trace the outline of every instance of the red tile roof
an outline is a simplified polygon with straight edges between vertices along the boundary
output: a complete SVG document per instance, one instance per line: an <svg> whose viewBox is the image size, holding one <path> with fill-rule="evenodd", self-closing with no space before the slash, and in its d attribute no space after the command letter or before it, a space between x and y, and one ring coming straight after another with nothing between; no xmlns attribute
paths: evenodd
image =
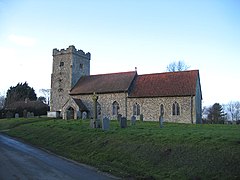
<svg viewBox="0 0 240 180"><path fill-rule="evenodd" d="M123 92L127 91L130 87L133 80L137 73L135 71L132 71L128 72L114 73L108 74L104 74L87 76L81 77L74 87L72 89L70 92L70 96L71 95L92 94L93 92L100 93L106 93Z"/></svg>
<svg viewBox="0 0 240 180"><path fill-rule="evenodd" d="M192 70L192 71L170 72L154 74L139 75L134 83L132 92L130 93L129 97L161 97L180 96L187 96L194 95L196 94L196 90L197 80L199 77L199 71L197 70Z"/></svg>

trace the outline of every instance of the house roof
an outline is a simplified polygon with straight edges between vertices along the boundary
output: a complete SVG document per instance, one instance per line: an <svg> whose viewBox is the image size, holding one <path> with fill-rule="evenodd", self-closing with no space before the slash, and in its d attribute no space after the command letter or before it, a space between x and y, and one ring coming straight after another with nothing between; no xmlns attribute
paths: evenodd
<svg viewBox="0 0 240 180"><path fill-rule="evenodd" d="M197 80L199 77L199 71L197 70L192 70L192 71L170 72L154 74L138 75L134 83L133 88L129 96L130 97L160 97L181 96L186 96L195 95L196 93Z"/></svg>
<svg viewBox="0 0 240 180"><path fill-rule="evenodd" d="M114 73L108 74L104 74L87 76L81 77L74 87L71 89L70 94L71 95L91 94L95 92L96 93L106 93L123 92L128 91L134 79L137 73L135 71L131 71L129 72Z"/></svg>
<svg viewBox="0 0 240 180"><path fill-rule="evenodd" d="M5 110L15 110L19 108L24 109L35 107L36 108L47 108L48 106L49 105L45 104L41 101L32 101L29 100L25 101L18 101L10 104L5 107Z"/></svg>

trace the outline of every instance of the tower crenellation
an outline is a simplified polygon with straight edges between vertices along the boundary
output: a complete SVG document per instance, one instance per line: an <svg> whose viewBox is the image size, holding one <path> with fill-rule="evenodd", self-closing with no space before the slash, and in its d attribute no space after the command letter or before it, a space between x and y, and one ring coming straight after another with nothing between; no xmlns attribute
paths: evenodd
<svg viewBox="0 0 240 180"><path fill-rule="evenodd" d="M88 59L91 59L91 55L88 51L86 54L83 50L77 50L74 45L69 46L67 49L63 49L59 50L57 48L53 49L53 56L67 54L72 53L76 55L81 56Z"/></svg>

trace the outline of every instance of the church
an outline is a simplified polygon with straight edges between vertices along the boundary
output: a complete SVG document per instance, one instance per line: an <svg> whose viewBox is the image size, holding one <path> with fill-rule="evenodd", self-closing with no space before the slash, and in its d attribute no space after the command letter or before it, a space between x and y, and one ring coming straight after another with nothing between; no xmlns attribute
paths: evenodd
<svg viewBox="0 0 240 180"><path fill-rule="evenodd" d="M202 96L200 78L198 70L159 73L139 75L136 70L127 72L120 72L104 74L90 75L90 64L91 54L77 49L73 46L70 46L66 49L53 49L53 62L51 78L51 89L50 110L49 114L59 113L63 119L84 119L93 117L93 95L98 96L97 105L97 115L99 120L105 117L116 120L119 115L123 116L129 119L133 116L144 121L158 121L159 117L163 116L165 122L190 123L202 123Z"/></svg>

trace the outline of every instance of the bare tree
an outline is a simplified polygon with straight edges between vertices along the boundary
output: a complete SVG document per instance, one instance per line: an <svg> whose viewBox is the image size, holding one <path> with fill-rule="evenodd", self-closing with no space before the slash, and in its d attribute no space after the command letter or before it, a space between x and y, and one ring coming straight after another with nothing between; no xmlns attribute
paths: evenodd
<svg viewBox="0 0 240 180"><path fill-rule="evenodd" d="M229 102L226 106L227 110L231 120L232 122L234 119L235 109L234 102L230 101L232 102Z"/></svg>
<svg viewBox="0 0 240 180"><path fill-rule="evenodd" d="M167 71L170 72L180 71L184 71L190 68L190 66L186 65L185 62L180 60L181 61L175 62L170 63L167 67Z"/></svg>
<svg viewBox="0 0 240 180"><path fill-rule="evenodd" d="M42 93L47 101L48 106L49 105L50 91L50 89L40 89L39 92Z"/></svg>
<svg viewBox="0 0 240 180"><path fill-rule="evenodd" d="M0 110L4 108L5 101L5 97L4 96L0 94Z"/></svg>
<svg viewBox="0 0 240 180"><path fill-rule="evenodd" d="M240 120L240 102L238 101L232 102L234 101L230 101L229 103L225 105L225 109L227 110L228 116L231 121L236 121Z"/></svg>

